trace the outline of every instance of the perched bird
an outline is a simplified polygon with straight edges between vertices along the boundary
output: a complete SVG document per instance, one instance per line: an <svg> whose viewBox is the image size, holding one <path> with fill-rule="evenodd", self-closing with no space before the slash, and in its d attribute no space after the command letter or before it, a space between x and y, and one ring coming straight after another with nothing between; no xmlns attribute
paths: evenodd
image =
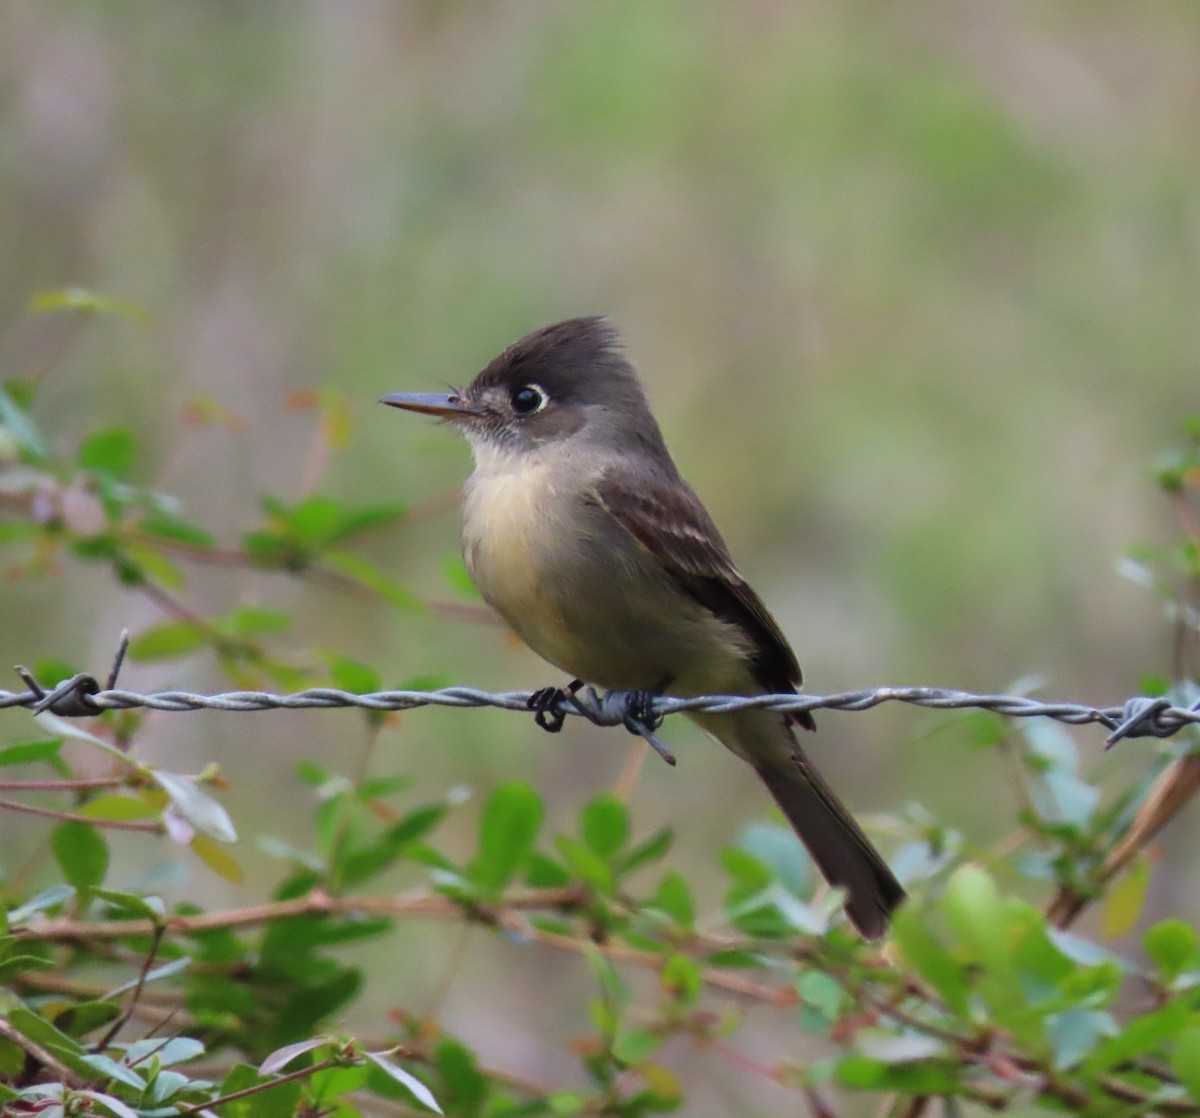
<svg viewBox="0 0 1200 1118"><path fill-rule="evenodd" d="M608 689L647 689L675 696L793 692L803 679L795 654L762 601L741 576L707 510L676 469L633 367L607 319L585 316L531 332L491 361L466 389L440 394L399 393L383 397L381 403L449 420L468 440L476 463L463 497L463 543L466 568L483 597L533 651L577 680ZM729 714L693 713L688 716L753 768L781 808L826 878L846 891L846 912L863 935L878 938L905 894L882 858L800 748L793 728L814 729L811 714L750 710Z"/></svg>

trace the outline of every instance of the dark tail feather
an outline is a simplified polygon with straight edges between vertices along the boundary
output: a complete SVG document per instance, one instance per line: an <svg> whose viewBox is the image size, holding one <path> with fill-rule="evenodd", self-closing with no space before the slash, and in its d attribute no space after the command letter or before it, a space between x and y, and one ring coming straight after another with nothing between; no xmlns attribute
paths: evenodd
<svg viewBox="0 0 1200 1118"><path fill-rule="evenodd" d="M874 939L885 934L891 913L905 897L904 891L880 855L840 801L796 746L794 762L765 764L755 769L830 884L846 889L846 911L853 924L866 937Z"/></svg>

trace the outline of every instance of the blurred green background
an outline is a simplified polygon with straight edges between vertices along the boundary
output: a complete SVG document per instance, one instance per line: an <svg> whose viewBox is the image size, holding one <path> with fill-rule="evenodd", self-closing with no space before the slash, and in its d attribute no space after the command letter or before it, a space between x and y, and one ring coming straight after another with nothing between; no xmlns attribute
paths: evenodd
<svg viewBox="0 0 1200 1118"><path fill-rule="evenodd" d="M410 501L421 514L371 542L372 555L425 600L454 599L455 493L470 464L451 433L373 405L381 392L465 382L499 349L532 328L574 314L608 313L622 330L676 456L799 653L814 691L915 683L997 691L1036 675L1050 696L1106 704L1135 693L1144 674L1171 671L1171 636L1154 595L1117 574L1116 561L1133 544L1174 539L1178 529L1146 470L1196 408L1200 242L1199 11L1193 3L1055 3L603 0L510 3L9 1L0 10L0 361L10 377L60 358L38 399L38 420L66 448L95 426L134 425L143 445L138 478L182 498L187 516L231 541L257 521L263 492L295 499L314 485L349 502ZM274 575L214 567L196 570L186 600L202 612L253 601L297 612L283 646L331 648L375 665L390 684L425 678L503 689L556 682L552 672L493 627L394 609ZM1003 770L936 715L888 709L824 717L812 751L848 800L867 814L921 801L981 842L994 839L1008 810ZM414 771L420 795L523 776L554 797L563 823L622 770L627 741L574 723L557 739L499 712L420 711L385 736L377 768ZM359 719L337 714L159 717L141 748L197 766L217 759L235 784L227 800L244 834L306 835L311 807L292 769L301 756L350 770L362 746ZM565 1057L527 997L559 977L558 1019L568 1030L591 981L574 960L529 960L518 947L475 944L443 1012L493 1062L534 1069ZM102 672L117 632L162 620L152 604L74 566L61 577L5 583L0 663L55 657ZM681 766L647 765L631 800L636 819L676 823L678 862L700 868L768 807L750 776L685 724L667 727ZM422 1004L449 952L438 929L416 929L368 1005ZM102 317L86 327L26 311L37 292L76 284L141 305L146 321ZM288 408L291 393L323 386L347 396L354 421L347 443L319 473L311 413ZM205 658L130 669L128 687L220 687L216 668ZM246 842L251 881L239 889L200 876L163 889L244 904L278 868ZM1194 838L1176 826L1155 886L1164 895L1194 887ZM198 394L230 408L245 428L186 429L180 414ZM710 1071L709 1099L750 1114L791 1096L743 1091ZM465 808L446 840L470 848L473 812ZM1096 768L1100 736L1078 734Z"/></svg>

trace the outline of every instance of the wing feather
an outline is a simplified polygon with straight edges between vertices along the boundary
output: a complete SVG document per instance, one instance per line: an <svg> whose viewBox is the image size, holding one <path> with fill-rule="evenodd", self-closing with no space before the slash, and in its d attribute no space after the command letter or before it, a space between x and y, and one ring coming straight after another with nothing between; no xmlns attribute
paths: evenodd
<svg viewBox="0 0 1200 1118"><path fill-rule="evenodd" d="M802 674L794 652L765 605L740 574L716 526L696 494L683 481L637 483L618 468L603 475L595 489L597 503L643 547L655 556L684 590L719 617L740 627L753 641L752 669L757 680L769 692L788 692L802 683ZM807 726L812 720L806 713L794 721Z"/></svg>

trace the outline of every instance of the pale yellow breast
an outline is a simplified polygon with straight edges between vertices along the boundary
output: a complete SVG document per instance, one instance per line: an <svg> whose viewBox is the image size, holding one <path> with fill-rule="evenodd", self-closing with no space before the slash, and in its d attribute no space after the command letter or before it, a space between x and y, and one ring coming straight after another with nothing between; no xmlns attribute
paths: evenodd
<svg viewBox="0 0 1200 1118"><path fill-rule="evenodd" d="M531 453L507 454L502 450L477 448L477 469L469 481L464 496L463 536L465 565L482 595L534 650L546 655L546 644L564 624L546 589L547 564L555 549L555 543L572 530L563 520L570 503L560 499L569 480L570 466L561 455L541 457Z"/></svg>

